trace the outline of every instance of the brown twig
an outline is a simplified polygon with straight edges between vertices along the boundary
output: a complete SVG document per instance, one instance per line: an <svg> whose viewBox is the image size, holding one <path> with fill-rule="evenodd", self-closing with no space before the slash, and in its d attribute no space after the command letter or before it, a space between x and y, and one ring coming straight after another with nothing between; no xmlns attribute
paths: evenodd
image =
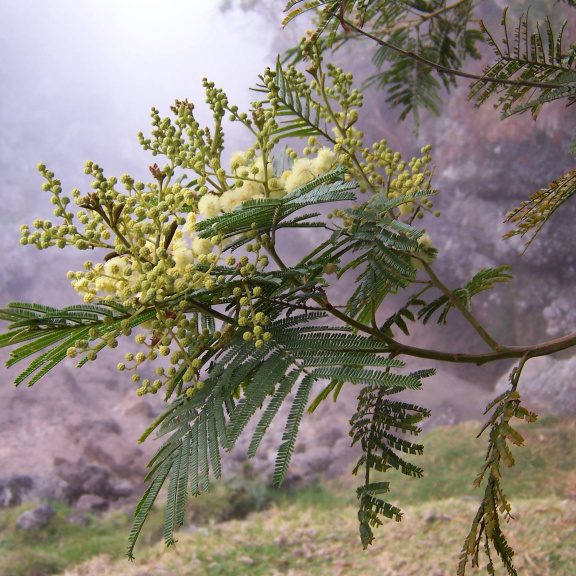
<svg viewBox="0 0 576 576"><path fill-rule="evenodd" d="M510 80L498 78L493 76L479 75L461 71L446 67L426 59L419 55L413 52L404 50L390 43L380 39L356 26L349 21L337 14L333 15L345 26L385 47L390 49L406 57L421 63L434 69L439 73L467 78L478 81L494 83L505 85L519 86L523 86L535 88L543 88L556 89L570 85L566 83L559 83L555 84L526 81L519 79Z"/></svg>

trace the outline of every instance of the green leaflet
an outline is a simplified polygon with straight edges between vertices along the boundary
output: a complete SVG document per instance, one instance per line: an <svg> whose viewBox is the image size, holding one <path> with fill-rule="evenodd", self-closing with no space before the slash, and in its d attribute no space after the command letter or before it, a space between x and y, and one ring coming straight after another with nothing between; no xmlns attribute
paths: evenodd
<svg viewBox="0 0 576 576"><path fill-rule="evenodd" d="M524 361L523 359L518 368L514 368L510 376L511 389L498 397L487 406L486 414L493 411L480 433L489 428L488 448L484 464L473 484L478 488L485 480L486 484L482 500L465 541L461 553L457 572L458 576L464 576L468 562L473 567L478 566L480 548L482 544L487 555L490 569L495 570L491 556L491 549L495 551L510 576L516 576L517 573L512 561L514 552L508 543L501 527L500 515L507 521L511 518L511 508L501 484L502 474L500 463L511 469L515 464L514 458L508 445L509 441L518 446L522 445L524 440L522 435L510 425L513 418L523 419L529 422L535 421L537 416L520 406L520 395L516 389Z"/></svg>
<svg viewBox="0 0 576 576"><path fill-rule="evenodd" d="M287 396L291 391L297 379L301 373L299 370L292 370L281 382L267 406L258 424L257 425L247 452L248 457L251 458L255 456L258 447L271 423Z"/></svg>
<svg viewBox="0 0 576 576"><path fill-rule="evenodd" d="M310 95L301 96L290 80L285 74L279 57L276 66L276 82L278 86L279 114L287 118L285 121L286 126L277 128L275 135L283 138L290 137L301 137L315 135L323 133L320 127L320 104L312 99Z"/></svg>
<svg viewBox="0 0 576 576"><path fill-rule="evenodd" d="M300 423L303 416L314 380L312 377L307 375L303 379L296 394L288 417L284 434L282 438L282 443L279 448L275 464L273 479L274 484L278 486L282 483L288 470L291 457L293 452Z"/></svg>
<svg viewBox="0 0 576 576"><path fill-rule="evenodd" d="M358 408L351 421L352 444L360 443L363 453L357 463L353 473L357 475L361 468L365 469L364 484L357 489L359 504L358 518L361 542L364 548L371 544L374 538L373 529L382 524L381 516L400 521L402 516L401 510L379 497L389 491L389 482L371 482L371 471L385 472L393 467L408 476L421 477L423 473L422 469L401 457L399 453L417 455L422 454L423 446L398 435L398 431L418 435L421 431L418 423L431 414L426 409L400 401L392 401L387 397L400 391L408 380L413 381L414 387L418 389L421 385L420 379L433 375L434 370L425 370L409 374L401 384L397 374L387 374L379 385L370 383L364 386L358 395Z"/></svg>
<svg viewBox="0 0 576 576"><path fill-rule="evenodd" d="M238 236L228 250L237 248L250 241L246 234L256 229L260 235L267 233L271 230L282 226L287 227L300 226L311 227L326 226L319 222L308 222L304 216L291 221L286 219L297 211L318 204L348 200L354 200L356 196L353 191L358 185L354 182L343 182L342 177L346 171L341 168L337 168L303 185L282 199L267 198L245 202L241 209L199 222L196 227L201 237L208 238L220 234L227 238L234 238Z"/></svg>
<svg viewBox="0 0 576 576"><path fill-rule="evenodd" d="M342 328L313 324L323 319L323 314L313 313L296 315L274 321L267 328L274 336L272 341L257 349L238 334L215 356L203 389L190 399L178 397L144 434L143 439L156 429L158 435L167 438L149 464L152 486L165 481L170 473L168 509L166 518L165 537L167 544L173 541L173 525L183 518L186 496L182 490L186 479L193 495L210 488L210 468L217 478L220 474L220 445L230 451L250 420L260 409L261 415L247 452L253 458L262 439L289 393L296 389L274 469L274 483L280 484L288 471L302 417L307 407L312 386L317 379L337 379L342 382L356 383L369 382L374 389L392 392L407 387L420 387L420 378L430 375L431 370L407 375L391 374L390 369L403 366L402 361L386 357L386 345ZM419 476L421 470L397 456L396 451L415 454L421 452L421 447L391 434L388 429L389 425L413 432L417 430L417 423L425 414L416 407L387 401L387 411L374 420L373 430L381 430L380 438L373 437L367 465L373 468L397 467L407 474ZM137 537L140 525L149 509L156 487L145 494L133 533ZM236 402L233 396L240 386L244 395ZM365 430L365 424L358 421L356 430ZM375 450L386 453L386 462ZM186 454L182 453L182 446L188 446Z"/></svg>
<svg viewBox="0 0 576 576"><path fill-rule="evenodd" d="M476 99L476 105L480 106L493 95L499 95L496 107L501 107L504 117L529 110L536 119L544 103L560 98L570 98L576 85L576 75L573 69L575 58L571 51L564 52L562 44L566 21L555 34L549 19L531 28L528 11L520 17L511 39L508 28L506 7L503 14L502 21L504 36L502 48L481 21L481 28L486 40L493 49L496 56L496 63L485 67L483 76L507 80L519 79L525 82L533 82L550 85L545 87L516 84L504 84L492 82L488 79L481 79L472 84L468 99Z"/></svg>
<svg viewBox="0 0 576 576"><path fill-rule="evenodd" d="M188 498L188 482L190 470L190 454L191 450L190 441L190 435L186 435L182 440L182 444L176 488L177 494L175 501L175 510L173 514L176 525L180 526L184 525L185 519L186 506ZM170 524L167 517L165 524Z"/></svg>
<svg viewBox="0 0 576 576"><path fill-rule="evenodd" d="M482 40L481 32L471 27L475 25L472 12L472 2L465 2L435 14L432 6L424 1L408 4L399 2L377 3L369 2L360 25L364 29L369 21L374 31L391 30L386 34L377 35L387 43L378 46L371 60L380 71L367 80L368 85L373 84L387 92L386 101L392 105L401 107L400 120L405 119L411 111L417 127L421 108L435 115L440 113L441 98L440 91L442 87L448 89L455 84L454 76L439 75L441 82L437 80L435 72L427 65L398 52L395 48L414 53L431 62L452 69L460 69L466 57L479 58L476 43ZM425 30L416 23L419 16L432 25ZM397 26L398 22L414 22L413 29L409 26Z"/></svg>
<svg viewBox="0 0 576 576"><path fill-rule="evenodd" d="M167 546L173 545L176 542L173 533L173 529L176 512L177 491L180 486L179 480L182 457L181 456L185 451L183 442L181 447L173 456L173 464L171 468L171 474L166 505L164 531L164 541Z"/></svg>
<svg viewBox="0 0 576 576"><path fill-rule="evenodd" d="M529 236L528 240L525 244L525 250L528 248L542 228L550 219L555 212L576 193L576 169L569 171L553 182L549 186L531 195L529 199L521 203L519 207L512 209L507 215L507 221L515 225L514 229L504 235L506 239L516 235Z"/></svg>
<svg viewBox="0 0 576 576"><path fill-rule="evenodd" d="M373 370L346 367L328 367L316 368L312 373L315 378L345 381L353 384L376 385L380 385L392 387L416 389L421 387L420 379L406 376Z"/></svg>
<svg viewBox="0 0 576 576"><path fill-rule="evenodd" d="M475 274L471 280L462 288L458 288L453 291L454 294L464 306L469 307L472 297L485 290L493 289L494 283L507 282L513 277L506 272L512 268L509 266L503 266L495 269L484 269ZM435 300L423 306L418 313L418 317L425 325L438 310L440 314L437 321L440 324L446 323L448 313L455 305L450 301L447 295L443 295Z"/></svg>
<svg viewBox="0 0 576 576"><path fill-rule="evenodd" d="M284 379L286 372L292 363L291 359L283 356L280 349L268 357L259 367L252 376L249 383L244 390L244 397L240 399L230 417L228 428L228 441L230 446L233 446L240 434L258 409L262 406L267 396L275 389L276 385Z"/></svg>
<svg viewBox="0 0 576 576"><path fill-rule="evenodd" d="M135 520L129 537L129 541L127 555L130 560L134 560L133 554L135 545L144 523L163 484L168 475L173 464L173 460L166 460L158 472L158 473L140 501L135 511Z"/></svg>
<svg viewBox="0 0 576 576"><path fill-rule="evenodd" d="M25 303L11 303L8 308L0 310L0 319L9 321L8 332L0 337L0 348L27 342L10 352L10 360L6 363L9 367L43 350L47 350L32 361L26 369L16 377L14 382L17 386L28 379L28 387L33 385L67 356L68 349L75 346L77 340L93 340L89 335L90 328L95 327L103 334L118 329L122 320L131 317L130 326L135 326L152 318L154 314L149 312L132 317L130 312L117 304L79 305L58 309L41 305ZM113 318L111 325L104 325L104 317ZM79 368L88 360L85 356L78 364ZM98 351L103 348L103 344L98 344L94 350Z"/></svg>

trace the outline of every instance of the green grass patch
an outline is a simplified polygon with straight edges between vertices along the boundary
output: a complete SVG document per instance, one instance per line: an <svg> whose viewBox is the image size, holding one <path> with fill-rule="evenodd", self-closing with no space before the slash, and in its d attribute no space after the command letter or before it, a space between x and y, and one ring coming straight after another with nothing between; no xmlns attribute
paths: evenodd
<svg viewBox="0 0 576 576"><path fill-rule="evenodd" d="M111 559L119 559L125 556L127 537L133 520L128 514L121 510L112 511L100 517L89 514L90 523L85 526L66 522L66 516L75 510L59 503L52 503L56 513L46 527L36 530L21 530L16 525L16 520L20 514L35 507L38 503L27 503L17 507L0 511L0 575L5 576L45 576L51 574L59 574L67 568L103 552L107 553ZM159 540L162 534L161 517L160 512L154 512L143 535L142 543L150 545Z"/></svg>
<svg viewBox="0 0 576 576"><path fill-rule="evenodd" d="M112 562L102 555L67 572L65 576L179 576L186 574L229 576L313 576L358 574L364 576L404 576L436 574L444 576L455 573L458 556L476 506L474 502L449 499L405 507L405 520L400 523L388 522L378 530L376 544L363 551L358 536L355 509L352 505L342 505L329 509L313 505L272 507L245 520L234 520L205 527L193 534L181 533L175 547L167 550L161 543L141 552L134 563ZM555 499L532 499L515 502L516 521L507 526L506 531L517 552L515 563L521 576L573 576L576 572L576 501L563 503ZM470 575L487 572L471 570Z"/></svg>
<svg viewBox="0 0 576 576"><path fill-rule="evenodd" d="M376 543L363 552L358 536L354 485L361 480L350 476L336 482L312 484L302 489L274 489L255 478L248 467L242 475L215 483L212 492L190 500L188 518L190 525L177 533L178 545L166 551L162 541L163 509L155 507L136 550L137 562L130 564L123 559L132 518L120 510L92 519L89 527L66 524L65 520L71 509L55 503L56 514L48 528L32 533L16 529L15 518L33 504L0 512L0 575L5 576L37 576L64 573L68 576L180 576L184 574L231 575L301 575L350 574L400 576L415 574L453 574L460 549L482 493L471 485L482 463L487 440L475 438L481 424L468 423L434 430L424 435L425 454L416 460L426 471L423 479L411 479L396 473L388 475L393 485L389 500L405 511L402 523L386 522L376 533ZM504 483L516 519L504 528L517 553L516 564L522 576L571 576L576 573L576 424L569 418L545 417L530 425L521 423L518 428L526 439L524 447L514 449L517 467L505 471Z"/></svg>
<svg viewBox="0 0 576 576"><path fill-rule="evenodd" d="M395 472L386 475L386 480L391 481L390 501L401 506L448 498L479 498L483 495L480 489L474 488L472 484L482 466L487 444L487 432L479 438L475 438L482 426L476 422L468 422L457 426L435 428L421 438L425 448L423 456L411 459L424 469L424 478L410 478ZM520 422L515 426L526 440L522 447L511 447L517 464L511 470L502 465L505 490L510 499L543 498L551 497L566 498L576 496L576 426L573 419L546 416L531 424Z"/></svg>

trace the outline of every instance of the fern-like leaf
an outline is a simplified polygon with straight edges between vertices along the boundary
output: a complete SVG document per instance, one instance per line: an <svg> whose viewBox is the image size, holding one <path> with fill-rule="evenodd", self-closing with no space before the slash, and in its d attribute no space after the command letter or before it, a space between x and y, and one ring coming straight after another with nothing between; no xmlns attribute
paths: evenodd
<svg viewBox="0 0 576 576"><path fill-rule="evenodd" d="M360 443L363 452L352 473L357 474L361 468L365 469L365 483L357 489L359 504L358 518L361 542L364 548L371 544L374 538L373 529L383 524L381 517L392 518L400 522L402 515L401 510L379 497L389 491L389 482L371 482L371 471L385 472L393 467L408 476L421 477L423 472L419 467L405 460L399 453L418 455L422 453L424 447L397 435L398 430L418 435L421 431L417 423L429 415L428 411L417 406L399 401L391 401L386 397L402 390L404 382L398 379L398 375L387 373L379 385L370 384L363 387L358 397L358 408L351 421L352 444ZM407 378L413 381L415 388L419 388L421 379L432 375L435 370L426 370L410 374Z"/></svg>
<svg viewBox="0 0 576 576"><path fill-rule="evenodd" d="M288 470L292 454L294 450L297 435L301 420L305 411L309 396L314 380L311 376L306 375L302 380L296 393L288 418L284 434L282 438L282 443L279 448L275 464L273 479L274 484L278 486L282 483Z"/></svg>
<svg viewBox="0 0 576 576"><path fill-rule="evenodd" d="M504 116L520 113L530 110L535 119L544 103L561 98L573 98L576 88L575 55L572 50L565 53L562 46L565 22L556 33L549 20L537 25L530 31L529 12L521 16L511 38L509 33L507 19L507 10L505 8L502 21L505 37L501 47L482 22L482 32L496 54L496 62L486 67L482 78L472 84L468 98L475 99L478 107L494 95L500 96L494 107L500 107ZM509 83L496 82L492 79L504 80Z"/></svg>
<svg viewBox="0 0 576 576"><path fill-rule="evenodd" d="M44 350L47 350L35 358L24 371L16 377L14 382L17 386L28 379L28 387L32 385L66 358L69 348L74 348L77 341L81 340L89 341L94 340L89 334L91 328L96 327L101 335L118 329L122 320L129 319L132 327L150 319L156 312L146 312L134 317L123 306L104 303L97 305L80 305L59 309L41 305L17 302L9 304L8 308L0 310L0 319L10 322L7 333L0 336L0 348L23 344L10 352L10 358L7 363L9 367ZM104 346L100 343L94 347L96 352ZM104 317L112 318L112 322L104 323ZM87 360L86 356L77 366L81 367Z"/></svg>
<svg viewBox="0 0 576 576"><path fill-rule="evenodd" d="M492 289L495 283L507 282L513 277L506 272L512 268L509 266L503 266L498 268L481 270L467 283L465 287L458 288L453 291L454 295L464 306L469 307L473 297L479 293L486 290ZM440 311L437 322L440 324L445 323L449 312L455 305L446 294L423 306L418 313L418 317L425 324L431 319L436 312Z"/></svg>
<svg viewBox="0 0 576 576"><path fill-rule="evenodd" d="M267 406L260 420L257 425L247 452L249 458L254 457L261 442L272 421L277 414L282 404L286 399L301 372L300 370L293 370L283 379L274 394Z"/></svg>
<svg viewBox="0 0 576 576"><path fill-rule="evenodd" d="M542 189L530 196L529 200L522 202L519 207L515 208L508 213L506 221L515 224L515 228L506 234L503 238L508 238L518 235L524 236L528 234L529 238L525 244L525 250L528 248L542 228L556 211L576 193L576 169L573 169L550 184L548 188Z"/></svg>
<svg viewBox="0 0 576 576"><path fill-rule="evenodd" d="M486 413L493 411L480 433L490 428L488 447L484 464L473 484L479 487L486 478L486 485L483 498L464 543L461 553L457 572L458 576L464 576L469 561L472 567L478 567L480 548L482 544L488 558L488 564L494 574L495 570L491 556L491 548L495 551L505 568L508 576L518 576L512 561L514 552L508 543L501 527L500 515L508 522L511 518L511 507L501 485L502 472L501 463L510 468L516 464L508 444L509 441L518 446L523 445L524 439L520 433L512 427L511 421L514 417L532 422L536 420L536 415L520 406L520 395L516 389L524 361L513 370L510 378L512 386L510 390L501 395L487 406Z"/></svg>
<svg viewBox="0 0 576 576"><path fill-rule="evenodd" d="M134 560L134 548L145 521L148 516L155 501L166 479L169 474L174 461L170 459L165 461L158 471L153 481L144 494L140 502L135 511L135 520L129 538L127 555L130 560Z"/></svg>

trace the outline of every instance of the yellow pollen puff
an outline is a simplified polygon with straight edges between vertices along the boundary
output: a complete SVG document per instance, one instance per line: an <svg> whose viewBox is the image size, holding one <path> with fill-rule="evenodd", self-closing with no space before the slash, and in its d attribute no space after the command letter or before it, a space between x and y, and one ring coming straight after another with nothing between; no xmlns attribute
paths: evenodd
<svg viewBox="0 0 576 576"><path fill-rule="evenodd" d="M186 231L189 235L192 235L195 230L196 219L196 215L192 212L188 214L187 218L186 223L184 227Z"/></svg>
<svg viewBox="0 0 576 576"><path fill-rule="evenodd" d="M232 169L234 169L240 166L246 166L248 162L245 153L240 151L238 151L233 153L230 162Z"/></svg>
<svg viewBox="0 0 576 576"><path fill-rule="evenodd" d="M211 218L216 216L221 210L220 202L220 198L216 195L211 193L207 193L201 198L198 204L198 210L200 214L205 218Z"/></svg>
<svg viewBox="0 0 576 576"><path fill-rule="evenodd" d="M196 255L206 255L212 252L213 245L210 239L205 238L201 238L197 236L192 239L192 249Z"/></svg>
<svg viewBox="0 0 576 576"><path fill-rule="evenodd" d="M407 215L411 214L414 208L414 204L411 202L407 202L399 206L399 210L402 215Z"/></svg>
<svg viewBox="0 0 576 576"><path fill-rule="evenodd" d="M428 249L432 247L432 239L430 235L428 234L423 234L423 235L419 237L417 241L420 246L425 249Z"/></svg>

